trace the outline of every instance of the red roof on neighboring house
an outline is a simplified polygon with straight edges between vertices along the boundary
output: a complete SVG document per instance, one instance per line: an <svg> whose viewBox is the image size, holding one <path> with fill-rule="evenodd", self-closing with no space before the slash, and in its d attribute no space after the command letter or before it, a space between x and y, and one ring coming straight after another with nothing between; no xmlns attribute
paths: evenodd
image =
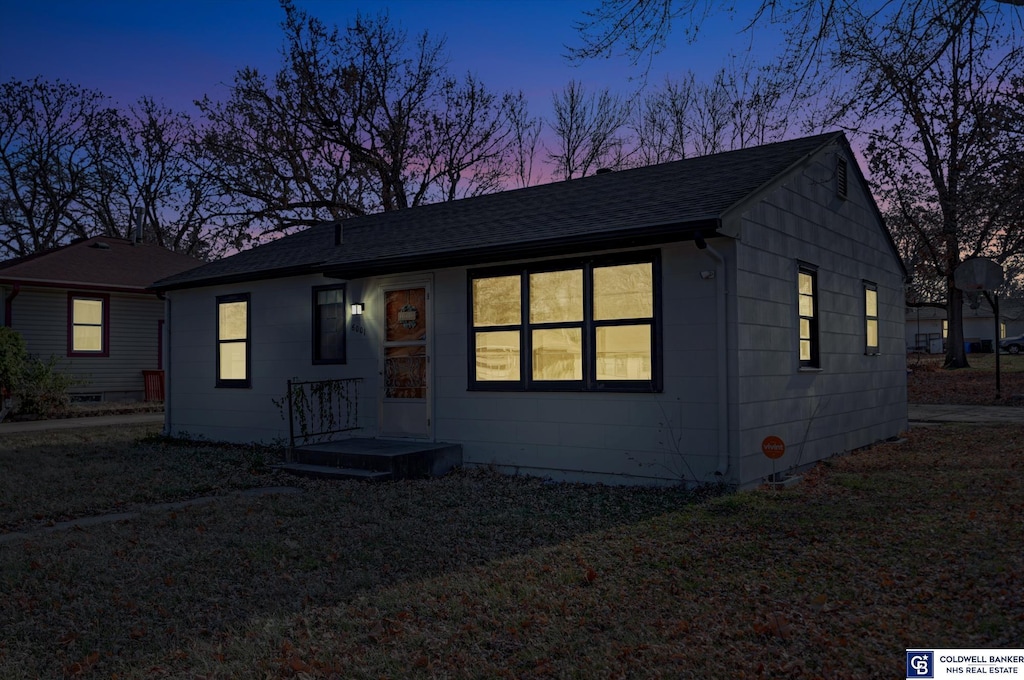
<svg viewBox="0 0 1024 680"><path fill-rule="evenodd" d="M174 252L156 244L138 243L123 239L100 236L78 241L68 245L0 263L0 283L16 283L52 286L128 289L141 291L157 280L200 266L203 262L189 256Z"/></svg>

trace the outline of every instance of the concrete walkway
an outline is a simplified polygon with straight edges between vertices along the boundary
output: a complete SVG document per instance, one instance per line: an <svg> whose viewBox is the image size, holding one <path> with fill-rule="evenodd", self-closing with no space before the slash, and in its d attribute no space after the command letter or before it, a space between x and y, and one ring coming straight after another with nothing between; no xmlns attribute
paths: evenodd
<svg viewBox="0 0 1024 680"><path fill-rule="evenodd" d="M1016 424L1024 425L1024 407L1008 406L937 405L922 404L909 404L908 409L908 418L911 425L915 423L943 423L948 422L971 423L993 423Z"/></svg>
<svg viewBox="0 0 1024 680"><path fill-rule="evenodd" d="M36 535L71 529L82 529L93 526L131 520L140 517L144 511L169 511L210 504L232 498L246 499L274 495L290 495L303 493L302 489L294 487L256 487L235 492L227 495L202 497L176 502L154 504L145 506L140 510L86 517L60 522L47 526L27 529L23 531L4 534L0 534L0 545L19 540L29 539Z"/></svg>
<svg viewBox="0 0 1024 680"><path fill-rule="evenodd" d="M72 418L0 423L0 435L9 433L32 432L54 430L62 430L87 427L100 427L122 425L155 424L163 424L165 415L161 412L151 413L121 414Z"/></svg>

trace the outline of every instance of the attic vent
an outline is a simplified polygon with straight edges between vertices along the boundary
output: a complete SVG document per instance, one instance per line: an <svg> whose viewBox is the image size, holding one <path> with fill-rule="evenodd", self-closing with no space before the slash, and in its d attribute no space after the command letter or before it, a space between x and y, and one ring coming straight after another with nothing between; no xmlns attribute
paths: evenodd
<svg viewBox="0 0 1024 680"><path fill-rule="evenodd" d="M603 168L598 168L595 173L596 174L598 175L603 174L607 174L612 172L614 171L610 168L605 167Z"/></svg>
<svg viewBox="0 0 1024 680"><path fill-rule="evenodd" d="M838 158L836 172L836 191L838 198L845 200L848 195L848 167L845 158Z"/></svg>
<svg viewBox="0 0 1024 680"><path fill-rule="evenodd" d="M106 250L110 250L110 245L105 242L97 242L89 246L91 248Z"/></svg>

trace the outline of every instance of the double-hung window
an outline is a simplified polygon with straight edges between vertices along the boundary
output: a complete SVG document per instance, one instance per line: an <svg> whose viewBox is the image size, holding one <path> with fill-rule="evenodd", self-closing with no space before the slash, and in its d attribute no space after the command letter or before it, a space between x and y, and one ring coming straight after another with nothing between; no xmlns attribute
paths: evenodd
<svg viewBox="0 0 1024 680"><path fill-rule="evenodd" d="M314 364L341 364L346 362L346 345L345 328L346 316L345 285L341 285L313 287L313 351L312 356Z"/></svg>
<svg viewBox="0 0 1024 680"><path fill-rule="evenodd" d="M870 355L875 355L879 354L879 332L878 299L877 285L870 282L864 282L865 322L865 354Z"/></svg>
<svg viewBox="0 0 1024 680"><path fill-rule="evenodd" d="M250 295L245 293L217 297L217 346L216 387L241 387L246 388L251 386Z"/></svg>
<svg viewBox="0 0 1024 680"><path fill-rule="evenodd" d="M817 269L810 265L800 264L798 271L798 301L799 335L798 347L799 353L799 364L801 368L820 368L820 352L818 312Z"/></svg>
<svg viewBox="0 0 1024 680"><path fill-rule="evenodd" d="M109 356L109 294L88 294L68 293L68 356L75 357L98 356L104 357Z"/></svg>
<svg viewBox="0 0 1024 680"><path fill-rule="evenodd" d="M646 252L611 258L537 263L522 267L481 270L470 273L470 386L476 389L653 391L660 390L659 343L659 261L656 253Z"/></svg>

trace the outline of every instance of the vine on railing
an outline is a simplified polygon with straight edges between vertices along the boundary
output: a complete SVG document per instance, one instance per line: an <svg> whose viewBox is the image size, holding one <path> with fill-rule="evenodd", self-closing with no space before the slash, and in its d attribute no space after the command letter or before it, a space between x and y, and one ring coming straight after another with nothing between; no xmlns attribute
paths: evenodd
<svg viewBox="0 0 1024 680"><path fill-rule="evenodd" d="M286 397L288 412L290 446L294 448L297 439L306 442L316 437L359 429L358 411L360 378L313 381L288 381Z"/></svg>

